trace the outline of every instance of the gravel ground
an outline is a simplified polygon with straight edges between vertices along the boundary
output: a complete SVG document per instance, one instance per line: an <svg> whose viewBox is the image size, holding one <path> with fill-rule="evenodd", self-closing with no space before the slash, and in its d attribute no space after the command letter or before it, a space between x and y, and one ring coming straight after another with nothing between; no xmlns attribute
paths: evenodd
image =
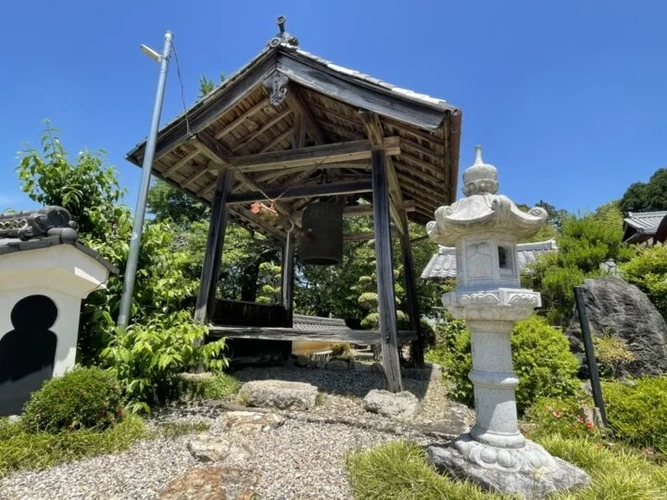
<svg viewBox="0 0 667 500"><path fill-rule="evenodd" d="M261 477L257 492L260 498L272 499L305 498L322 498L333 499L352 498L344 463L348 450L369 448L400 438L394 434L342 424L327 424L288 419L283 426L257 435L245 436L244 443L251 453L251 459L243 466L258 471ZM172 480L191 468L199 465L186 449L189 435L170 440L162 439L138 442L126 452L96 457L35 472L19 472L5 479L0 487L0 499L108 499L112 498L153 499ZM295 368L245 369L236 374L242 381L271 378L311 382L326 394L323 404L308 412L308 416L333 416L378 421L384 418L364 412L360 399L371 389L383 387L383 377L377 373L339 372ZM406 389L425 399L419 421L426 424L437 419L448 403L441 383L405 380ZM151 421L150 425L168 421L204 421L211 424L210 432L223 432L218 419L224 410L201 404L167 410ZM427 439L416 433L410 438L426 445Z"/></svg>

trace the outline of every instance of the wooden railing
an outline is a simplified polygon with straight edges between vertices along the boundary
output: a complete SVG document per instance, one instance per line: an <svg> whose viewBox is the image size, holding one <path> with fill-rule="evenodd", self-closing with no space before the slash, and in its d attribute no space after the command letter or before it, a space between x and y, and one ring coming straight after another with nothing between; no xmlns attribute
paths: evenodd
<svg viewBox="0 0 667 500"><path fill-rule="evenodd" d="M284 308L280 305L267 305L250 302L227 300L216 300L214 309L211 320L214 325L225 326L244 326L267 327L292 327L292 311Z"/></svg>

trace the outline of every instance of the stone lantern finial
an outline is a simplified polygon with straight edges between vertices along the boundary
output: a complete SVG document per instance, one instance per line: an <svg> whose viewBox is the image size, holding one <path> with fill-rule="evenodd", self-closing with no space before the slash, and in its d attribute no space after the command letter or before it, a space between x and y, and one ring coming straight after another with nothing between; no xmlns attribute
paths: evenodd
<svg viewBox="0 0 667 500"><path fill-rule="evenodd" d="M463 176L463 192L466 197L477 194L493 194L497 193L498 189L497 171L494 165L485 164L482 159L482 149L481 145L475 145L475 160L473 165L464 171Z"/></svg>

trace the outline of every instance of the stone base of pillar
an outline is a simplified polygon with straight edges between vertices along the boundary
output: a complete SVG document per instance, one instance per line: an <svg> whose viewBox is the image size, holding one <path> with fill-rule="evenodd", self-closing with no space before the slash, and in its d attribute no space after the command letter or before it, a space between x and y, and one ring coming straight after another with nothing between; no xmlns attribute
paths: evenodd
<svg viewBox="0 0 667 500"><path fill-rule="evenodd" d="M439 471L447 473L459 479L468 479L478 484L484 489L499 493L516 494L528 499L542 498L550 492L566 490L590 484L590 477L581 469L559 458L551 456L543 447L527 439L524 447L511 449L494 447L477 442L468 434L464 434L447 445L441 446L429 446L428 451L428 459Z"/></svg>

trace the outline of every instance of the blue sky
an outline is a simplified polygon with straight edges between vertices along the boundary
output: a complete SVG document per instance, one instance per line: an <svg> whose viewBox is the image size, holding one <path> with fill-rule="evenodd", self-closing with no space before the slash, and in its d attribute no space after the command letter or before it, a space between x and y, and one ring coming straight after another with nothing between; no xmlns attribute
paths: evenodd
<svg viewBox="0 0 667 500"><path fill-rule="evenodd" d="M499 167L501 191L518 202L533 203L541 199L571 211L591 209L620 196L631 182L648 179L653 172L667 163L667 65L664 58L664 20L667 16L667 3L656 0L638 2L567 0L548 2L510 1L318 1L187 2L145 0L101 2L31 0L24 2L1 2L0 11L0 208L26 209L34 205L22 193L14 170L16 153L25 141L38 146L44 117L61 130L60 138L72 155L83 148L108 150L110 162L118 167L121 183L130 190L125 202L134 207L141 170L124 161L124 154L147 135L159 67L138 50L141 42L160 50L165 29L174 31L188 105L196 98L199 75L230 74L253 57L276 32L275 17L286 14L288 31L296 35L305 50L401 86L448 100L463 109L461 171L473 162L473 144L482 143L485 160ZM162 124L182 111L176 67L172 58Z"/></svg>

